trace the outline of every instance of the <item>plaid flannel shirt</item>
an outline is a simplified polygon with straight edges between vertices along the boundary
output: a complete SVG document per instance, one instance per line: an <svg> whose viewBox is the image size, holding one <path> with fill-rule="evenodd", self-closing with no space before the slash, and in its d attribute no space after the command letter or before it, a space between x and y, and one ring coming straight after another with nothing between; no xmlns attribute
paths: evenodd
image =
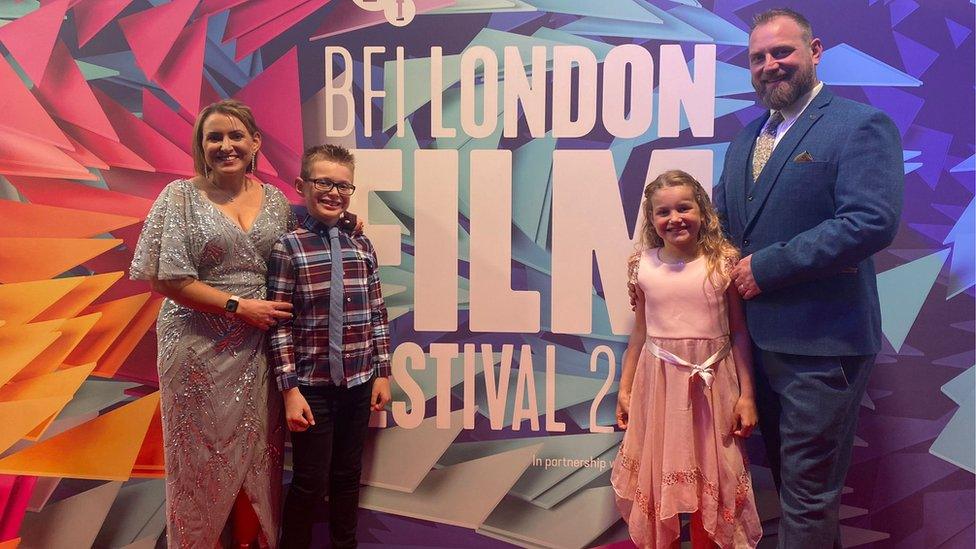
<svg viewBox="0 0 976 549"><path fill-rule="evenodd" d="M327 226L308 215L299 228L282 236L272 250L268 277L269 291L268 299L289 302L294 306L292 319L279 322L270 332L270 356L279 389L284 390L300 385L332 385L329 361L329 329L330 289L332 260ZM365 235L355 235L340 229L344 288L343 367L346 388L367 382L372 376L390 377L390 341L387 311L381 292L377 260L373 246Z"/></svg>

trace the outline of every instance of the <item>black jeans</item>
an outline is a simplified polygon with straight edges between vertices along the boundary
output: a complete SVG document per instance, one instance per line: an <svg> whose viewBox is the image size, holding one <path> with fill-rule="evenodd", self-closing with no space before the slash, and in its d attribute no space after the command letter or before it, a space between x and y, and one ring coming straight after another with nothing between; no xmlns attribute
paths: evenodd
<svg viewBox="0 0 976 549"><path fill-rule="evenodd" d="M321 387L299 387L311 408L315 424L306 431L291 433L293 453L293 479L284 504L281 546L286 549L310 547L315 508L325 495L329 496L329 527L332 546L336 548L353 548L357 546L356 534L363 447L368 428L372 380L354 388Z"/></svg>

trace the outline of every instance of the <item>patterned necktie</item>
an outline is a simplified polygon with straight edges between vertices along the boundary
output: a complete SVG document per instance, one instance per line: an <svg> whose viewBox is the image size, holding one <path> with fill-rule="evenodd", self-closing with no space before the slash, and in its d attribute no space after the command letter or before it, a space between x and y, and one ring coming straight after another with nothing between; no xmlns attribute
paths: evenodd
<svg viewBox="0 0 976 549"><path fill-rule="evenodd" d="M757 180L770 157L774 148L775 140L778 126L784 119L781 113L778 111L771 115L756 142L752 162L752 169L753 181Z"/></svg>
<svg viewBox="0 0 976 549"><path fill-rule="evenodd" d="M331 272L329 320L329 360L331 380L336 387L344 384L344 372L342 359L343 339L343 300L344 294L342 253L338 227L333 226L329 228Z"/></svg>

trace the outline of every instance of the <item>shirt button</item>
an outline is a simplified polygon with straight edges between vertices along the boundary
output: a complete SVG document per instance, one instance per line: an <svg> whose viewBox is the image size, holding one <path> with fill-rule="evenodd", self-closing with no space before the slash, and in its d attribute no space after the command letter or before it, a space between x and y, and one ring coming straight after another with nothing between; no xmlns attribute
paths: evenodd
<svg viewBox="0 0 976 549"><path fill-rule="evenodd" d="M351 298L348 298L347 296L347 302L351 302Z"/></svg>

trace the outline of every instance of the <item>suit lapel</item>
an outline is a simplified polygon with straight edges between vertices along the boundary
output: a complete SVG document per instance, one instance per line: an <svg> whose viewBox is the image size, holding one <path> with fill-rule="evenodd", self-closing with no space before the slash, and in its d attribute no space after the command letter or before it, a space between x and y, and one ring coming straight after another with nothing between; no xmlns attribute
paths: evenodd
<svg viewBox="0 0 976 549"><path fill-rule="evenodd" d="M772 189L778 181L778 177L783 168L792 157L802 139L823 114L823 109L829 105L833 95L825 86L790 128L780 142L775 148L770 158L755 184L753 195L756 204L752 211L752 215L747 218L744 231L746 234L752 227ZM751 165L751 153L750 161L746 163Z"/></svg>

